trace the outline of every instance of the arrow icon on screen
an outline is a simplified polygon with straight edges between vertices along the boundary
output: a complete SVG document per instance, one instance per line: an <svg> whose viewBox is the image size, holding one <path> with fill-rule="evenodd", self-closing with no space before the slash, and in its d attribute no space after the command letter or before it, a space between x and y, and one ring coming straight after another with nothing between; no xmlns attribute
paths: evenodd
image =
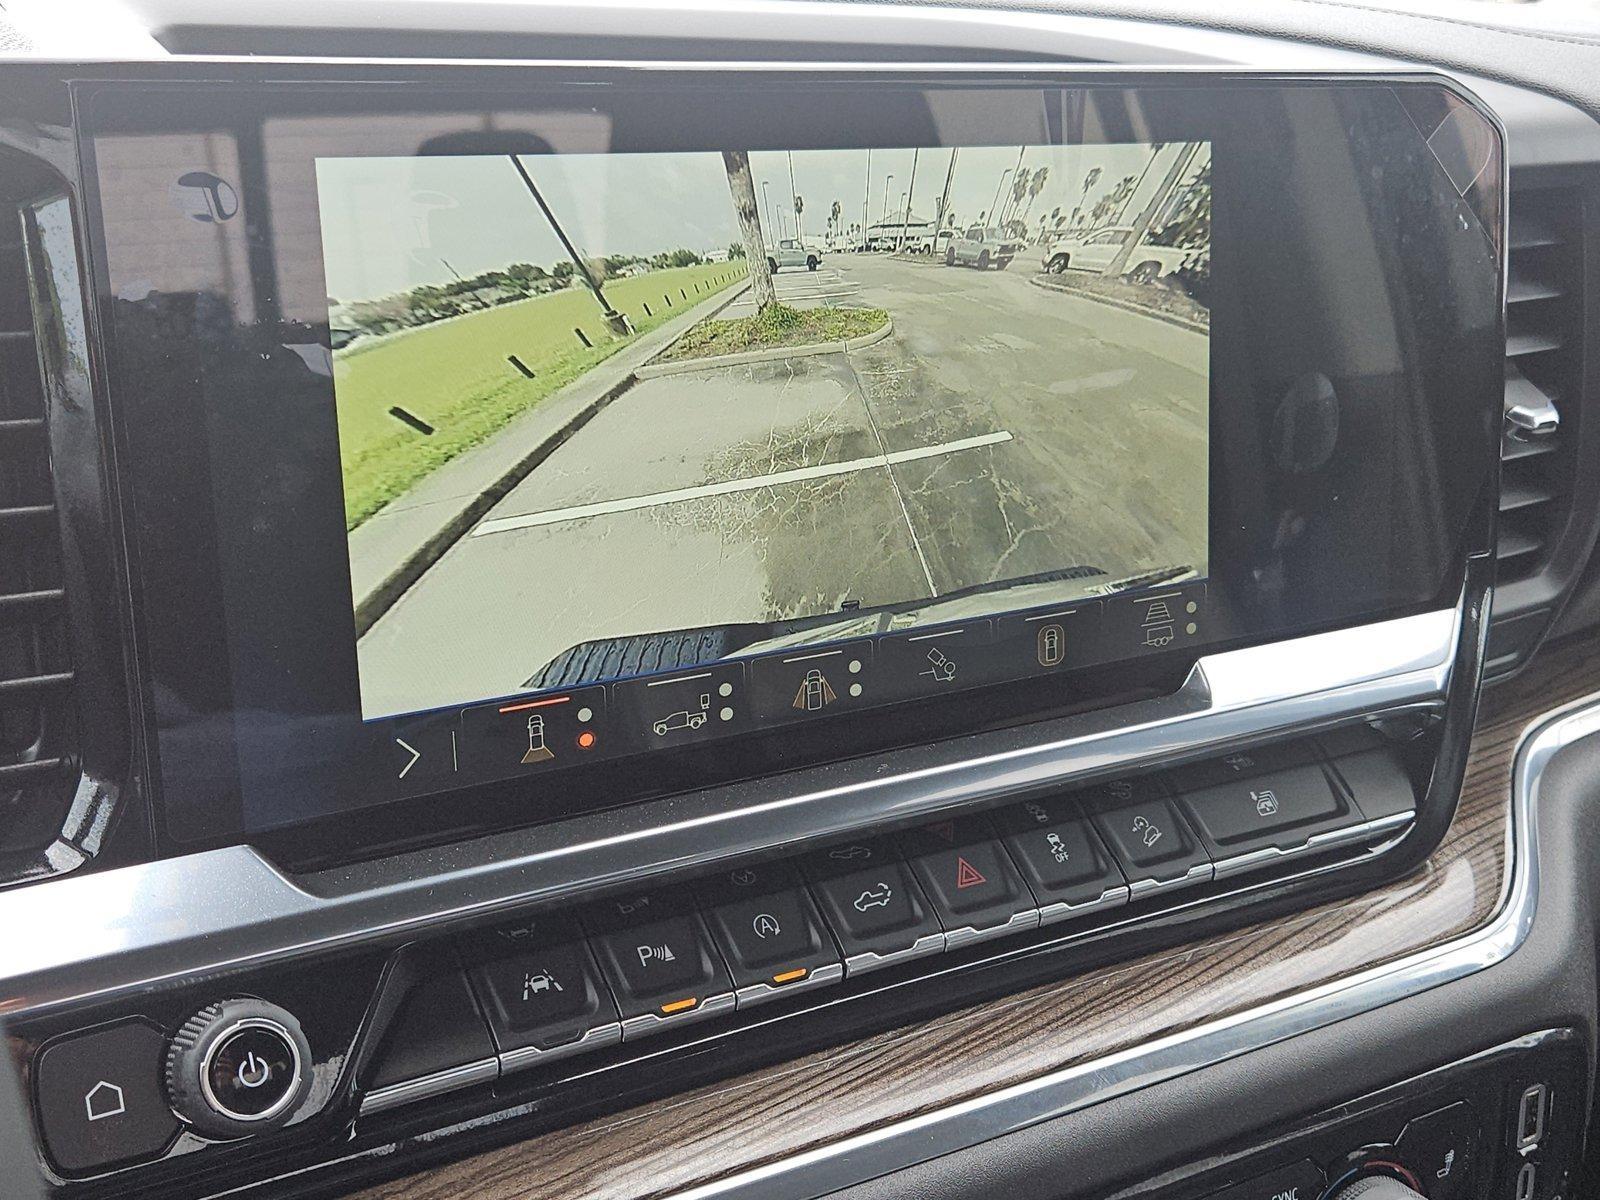
<svg viewBox="0 0 1600 1200"><path fill-rule="evenodd" d="M421 756L421 752L401 738L395 738L397 744L409 752L412 756L399 773L398 778L403 779L414 766Z"/></svg>

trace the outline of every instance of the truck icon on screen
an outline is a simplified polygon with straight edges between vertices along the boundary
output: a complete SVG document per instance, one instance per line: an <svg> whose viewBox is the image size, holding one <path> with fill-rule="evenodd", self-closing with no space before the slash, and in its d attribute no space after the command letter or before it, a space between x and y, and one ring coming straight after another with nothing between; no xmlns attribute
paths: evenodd
<svg viewBox="0 0 1600 1200"><path fill-rule="evenodd" d="M653 728L656 735L665 737L671 730L682 729L694 730L706 725L711 698L709 693L702 693L698 698L699 706L698 711L690 709L676 711L655 721Z"/></svg>

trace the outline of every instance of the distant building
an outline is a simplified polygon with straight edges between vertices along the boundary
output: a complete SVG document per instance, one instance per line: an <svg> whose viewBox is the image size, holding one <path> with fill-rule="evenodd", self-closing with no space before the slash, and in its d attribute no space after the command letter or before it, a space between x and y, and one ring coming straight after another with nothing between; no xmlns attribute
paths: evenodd
<svg viewBox="0 0 1600 1200"><path fill-rule="evenodd" d="M903 213L889 213L883 219L868 226L866 240L868 250L893 248L904 238L907 243L924 240L930 237L934 231L934 222L932 218L920 216L909 210Z"/></svg>

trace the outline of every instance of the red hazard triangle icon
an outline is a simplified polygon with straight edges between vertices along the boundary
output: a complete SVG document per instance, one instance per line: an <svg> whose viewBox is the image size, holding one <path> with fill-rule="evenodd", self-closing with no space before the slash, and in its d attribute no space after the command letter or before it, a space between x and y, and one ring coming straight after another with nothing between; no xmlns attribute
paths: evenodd
<svg viewBox="0 0 1600 1200"><path fill-rule="evenodd" d="M986 877L968 862L964 857L958 856L957 861L957 889L965 889L987 883Z"/></svg>

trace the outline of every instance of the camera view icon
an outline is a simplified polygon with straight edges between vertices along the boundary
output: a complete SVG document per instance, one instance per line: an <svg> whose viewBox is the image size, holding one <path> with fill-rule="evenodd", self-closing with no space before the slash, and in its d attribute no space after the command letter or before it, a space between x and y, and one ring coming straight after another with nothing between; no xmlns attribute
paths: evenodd
<svg viewBox="0 0 1600 1200"><path fill-rule="evenodd" d="M545 742L545 728L544 719L538 712L530 715L527 722L528 746L521 759L521 764L528 765L553 759L555 755L548 748Z"/></svg>
<svg viewBox="0 0 1600 1200"><path fill-rule="evenodd" d="M698 699L698 709L679 710L655 721L653 728L656 735L664 737L674 730L698 730L706 724L709 718L710 693L701 693Z"/></svg>
<svg viewBox="0 0 1600 1200"><path fill-rule="evenodd" d="M795 709L812 712L819 711L837 699L837 695L829 682L819 669L813 668L806 672L797 691L792 705Z"/></svg>
<svg viewBox="0 0 1600 1200"><path fill-rule="evenodd" d="M950 683L955 680L957 668L956 663L936 647L929 647L927 654L927 659L930 665L922 670L919 674L928 676L940 683Z"/></svg>
<svg viewBox="0 0 1600 1200"><path fill-rule="evenodd" d="M1039 628L1036 637L1036 657L1040 667L1055 667L1063 661L1065 650L1065 639L1063 627L1059 624L1047 624Z"/></svg>

